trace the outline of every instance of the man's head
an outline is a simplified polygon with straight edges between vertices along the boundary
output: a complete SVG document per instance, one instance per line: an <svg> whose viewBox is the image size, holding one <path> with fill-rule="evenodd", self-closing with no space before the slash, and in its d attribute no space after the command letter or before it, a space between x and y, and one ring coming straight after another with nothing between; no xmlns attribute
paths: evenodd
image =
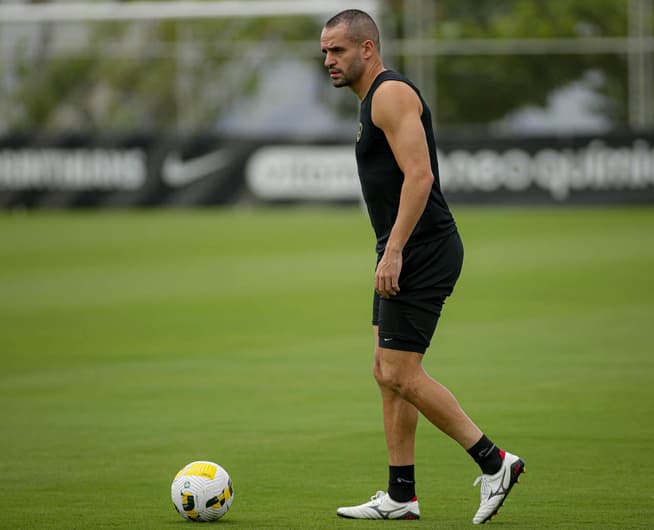
<svg viewBox="0 0 654 530"><path fill-rule="evenodd" d="M325 28L332 28L342 24L346 27L348 38L357 45L362 43L366 40L371 40L379 53L380 47L379 31L375 22L368 14L363 11L355 9L350 9L341 12L335 15L326 22Z"/></svg>
<svg viewBox="0 0 654 530"><path fill-rule="evenodd" d="M361 78L371 60L379 59L380 42L378 29L373 19L366 13L359 10L351 9L340 12L327 21L321 35L321 45L325 58L324 64L328 68L335 87L352 86Z"/></svg>

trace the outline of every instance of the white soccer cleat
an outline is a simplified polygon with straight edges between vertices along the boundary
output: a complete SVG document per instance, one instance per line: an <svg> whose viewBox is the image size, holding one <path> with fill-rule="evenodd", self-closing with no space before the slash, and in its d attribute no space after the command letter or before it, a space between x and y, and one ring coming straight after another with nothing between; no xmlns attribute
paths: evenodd
<svg viewBox="0 0 654 530"><path fill-rule="evenodd" d="M355 519L394 519L415 520L420 518L420 512L417 497L407 502L399 502L395 501L386 493L382 491L378 491L369 502L357 506L349 507L339 507L336 514L341 517Z"/></svg>
<svg viewBox="0 0 654 530"><path fill-rule="evenodd" d="M524 472L525 465L524 461L515 455L505 452L502 465L499 471L493 475L483 474L474 481L475 486L481 481L480 506L473 519L473 524L483 524L491 519L499 510L512 488L514 484L518 482L520 474Z"/></svg>

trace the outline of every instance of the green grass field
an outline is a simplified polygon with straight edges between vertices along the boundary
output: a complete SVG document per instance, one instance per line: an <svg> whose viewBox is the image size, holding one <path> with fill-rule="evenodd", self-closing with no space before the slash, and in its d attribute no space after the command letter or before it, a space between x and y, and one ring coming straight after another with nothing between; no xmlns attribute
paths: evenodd
<svg viewBox="0 0 654 530"><path fill-rule="evenodd" d="M416 522L346 521L334 516L337 505L362 502L386 484L387 472L378 392L371 375L372 343L369 321L374 259L372 233L364 213L355 209L302 209L0 214L0 527L10 529L190 528L172 508L169 487L176 470L194 459L211 459L223 464L233 477L236 493L232 509L215 528L467 528L478 505L478 490L471 485L479 471L463 450L421 419L417 452L417 480L423 518ZM478 209L458 207L455 211L467 251L461 282L446 307L435 339L424 361L429 372L452 390L469 414L496 442L527 460L527 473L491 526L501 528L654 528L654 455L654 208L514 208Z"/></svg>

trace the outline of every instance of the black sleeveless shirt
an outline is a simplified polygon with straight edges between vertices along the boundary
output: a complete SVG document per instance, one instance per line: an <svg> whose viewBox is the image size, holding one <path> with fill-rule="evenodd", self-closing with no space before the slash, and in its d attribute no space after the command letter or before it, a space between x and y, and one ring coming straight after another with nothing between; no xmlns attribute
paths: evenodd
<svg viewBox="0 0 654 530"><path fill-rule="evenodd" d="M414 84L402 75L388 69L376 77L360 107L360 120L355 153L363 195L377 239L377 253L383 253L392 228L398 213L401 189L404 179L404 175L397 163L383 131L372 123L372 95L385 80L396 80L406 83L416 92L422 103L423 109L421 119L428 145L434 182L423 214L406 244L405 248L440 239L456 231L455 222L441 191L437 160L435 139L431 119L431 112Z"/></svg>

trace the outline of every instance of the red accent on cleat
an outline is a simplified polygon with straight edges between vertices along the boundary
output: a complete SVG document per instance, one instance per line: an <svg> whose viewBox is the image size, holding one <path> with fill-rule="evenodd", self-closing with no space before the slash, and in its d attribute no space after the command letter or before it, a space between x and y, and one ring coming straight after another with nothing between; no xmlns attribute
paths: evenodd
<svg viewBox="0 0 654 530"><path fill-rule="evenodd" d="M499 452L501 459L504 460L505 458L505 451L500 449Z"/></svg>

